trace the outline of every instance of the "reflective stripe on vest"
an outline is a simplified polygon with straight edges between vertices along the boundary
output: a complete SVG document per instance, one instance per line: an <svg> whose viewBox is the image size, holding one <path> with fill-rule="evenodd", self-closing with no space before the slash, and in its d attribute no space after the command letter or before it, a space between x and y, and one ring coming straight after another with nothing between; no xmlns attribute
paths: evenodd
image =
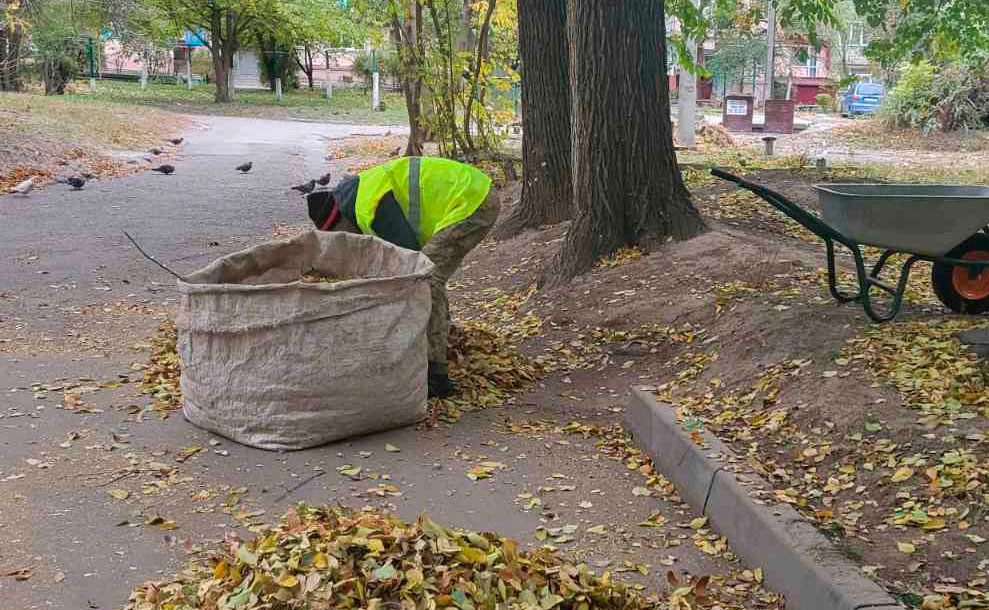
<svg viewBox="0 0 989 610"><path fill-rule="evenodd" d="M407 219L409 224L416 236L417 242L422 246L423 244L421 223L422 209L420 177L421 173L421 158L417 157L411 157L409 163L409 178L408 182L409 196L408 210Z"/></svg>
<svg viewBox="0 0 989 610"><path fill-rule="evenodd" d="M424 245L438 232L471 216L488 196L491 186L491 179L475 168L448 159L407 157L389 162L362 172L354 208L357 224L363 234L375 235L372 227L380 200L392 191L420 244Z"/></svg>

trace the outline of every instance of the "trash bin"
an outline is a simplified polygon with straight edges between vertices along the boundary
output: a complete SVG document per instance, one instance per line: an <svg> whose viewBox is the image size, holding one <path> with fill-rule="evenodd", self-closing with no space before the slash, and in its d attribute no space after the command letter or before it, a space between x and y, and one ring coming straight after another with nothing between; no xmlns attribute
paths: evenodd
<svg viewBox="0 0 989 610"><path fill-rule="evenodd" d="M794 132L794 126L795 104L794 100L766 100L764 132L770 133L791 134Z"/></svg>
<svg viewBox="0 0 989 610"><path fill-rule="evenodd" d="M421 421L427 414L427 326L431 305L428 279L434 267L425 255L395 246L377 238L345 233L312 231L290 239L266 243L225 257L178 282L181 298L177 321L184 415L191 423L245 445L272 450L295 450ZM344 280L331 283L305 283L299 280L309 270Z"/></svg>
<svg viewBox="0 0 989 610"><path fill-rule="evenodd" d="M752 132L754 108L754 99L752 96L734 95L729 95L724 98L723 115L723 126L730 131L739 132Z"/></svg>

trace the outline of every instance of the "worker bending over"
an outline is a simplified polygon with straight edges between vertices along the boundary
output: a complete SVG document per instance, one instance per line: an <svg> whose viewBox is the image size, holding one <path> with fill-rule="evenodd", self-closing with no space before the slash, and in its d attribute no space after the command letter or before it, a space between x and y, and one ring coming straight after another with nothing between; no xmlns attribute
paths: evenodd
<svg viewBox="0 0 989 610"><path fill-rule="evenodd" d="M454 389L449 377L447 354L450 318L446 284L467 254L481 242L496 222L500 211L500 201L491 187L491 179L474 167L443 158L405 157L343 178L334 189L312 192L307 198L310 218L319 230L352 232L376 236L398 246L424 253L436 266L431 278L432 309L428 327L428 396L444 398L452 394Z"/></svg>

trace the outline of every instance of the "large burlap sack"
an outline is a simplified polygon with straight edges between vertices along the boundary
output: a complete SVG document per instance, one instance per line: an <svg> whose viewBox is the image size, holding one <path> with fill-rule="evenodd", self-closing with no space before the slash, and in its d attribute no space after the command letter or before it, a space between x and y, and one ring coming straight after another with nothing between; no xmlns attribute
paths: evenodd
<svg viewBox="0 0 989 610"><path fill-rule="evenodd" d="M177 320L184 416L193 424L243 444L270 450L298 450L343 438L416 423L426 417L427 327L431 304L428 278L434 266L424 254L402 249L374 237L312 231L290 239L271 242L224 257L178 283L182 297ZM301 284L300 276L311 268L328 277L363 278L334 283Z"/></svg>

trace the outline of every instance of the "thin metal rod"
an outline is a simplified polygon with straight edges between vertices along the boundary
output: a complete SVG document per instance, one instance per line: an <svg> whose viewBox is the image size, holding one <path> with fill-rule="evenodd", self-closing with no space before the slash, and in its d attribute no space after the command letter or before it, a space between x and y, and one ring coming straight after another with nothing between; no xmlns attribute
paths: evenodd
<svg viewBox="0 0 989 610"><path fill-rule="evenodd" d="M143 256L178 279L183 281L183 277L169 268L145 251L128 232L124 231L124 234Z"/></svg>

